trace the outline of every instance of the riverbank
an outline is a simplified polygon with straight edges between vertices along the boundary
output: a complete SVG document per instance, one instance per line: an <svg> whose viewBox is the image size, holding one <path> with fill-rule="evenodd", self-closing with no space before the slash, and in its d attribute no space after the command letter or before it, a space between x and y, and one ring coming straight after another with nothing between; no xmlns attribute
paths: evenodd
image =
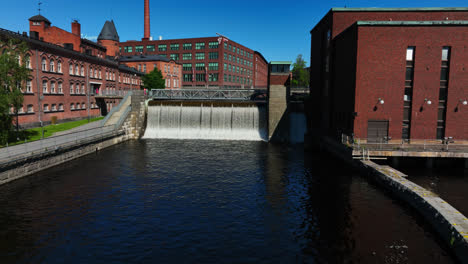
<svg viewBox="0 0 468 264"><path fill-rule="evenodd" d="M368 160L355 160L352 156L352 150L343 145L336 142L329 138L325 138L321 142L321 148L350 165L360 170L364 175L368 175L371 180L375 181L385 189L389 191L395 196L409 205L425 219L439 235L444 242L462 263L468 263L468 218L435 194L408 180L404 174L388 166L379 165Z"/></svg>

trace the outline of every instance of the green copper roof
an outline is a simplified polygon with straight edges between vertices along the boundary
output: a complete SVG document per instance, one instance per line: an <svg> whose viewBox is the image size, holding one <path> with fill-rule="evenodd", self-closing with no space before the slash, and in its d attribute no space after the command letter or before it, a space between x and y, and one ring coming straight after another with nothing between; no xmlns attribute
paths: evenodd
<svg viewBox="0 0 468 264"><path fill-rule="evenodd" d="M273 65L274 64L279 64L283 65L286 64L290 65L293 63L290 61L272 61L269 63Z"/></svg>
<svg viewBox="0 0 468 264"><path fill-rule="evenodd" d="M429 7L425 8L332 8L331 11L336 12L424 12L445 11L468 11L468 7Z"/></svg>
<svg viewBox="0 0 468 264"><path fill-rule="evenodd" d="M446 25L451 26L468 26L468 21L454 20L446 20L442 21L358 21L355 23L359 26L442 26Z"/></svg>

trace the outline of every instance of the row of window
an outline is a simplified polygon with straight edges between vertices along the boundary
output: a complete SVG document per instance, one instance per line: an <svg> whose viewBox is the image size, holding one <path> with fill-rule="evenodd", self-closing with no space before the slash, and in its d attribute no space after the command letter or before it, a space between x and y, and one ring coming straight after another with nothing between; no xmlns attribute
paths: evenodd
<svg viewBox="0 0 468 264"><path fill-rule="evenodd" d="M166 85L165 83L166 88L171 88L171 84L172 83L173 85L172 89L173 88L178 88L180 87L180 83L179 79L173 79L172 82L171 81L172 80L168 78L167 80L166 78Z"/></svg>
<svg viewBox="0 0 468 264"><path fill-rule="evenodd" d="M237 73L243 75L253 76L252 75L252 71L247 69L245 69L241 67L225 63L224 64L224 71L227 71Z"/></svg>
<svg viewBox="0 0 468 264"><path fill-rule="evenodd" d="M244 65L251 67L253 67L253 63L250 61L248 61L239 57L237 57L234 55L229 54L225 53L224 54L224 60L227 61L232 61L232 62Z"/></svg>
<svg viewBox="0 0 468 264"><path fill-rule="evenodd" d="M208 70L212 71L216 71L219 70L219 65L216 61L215 63L208 63L208 68L205 68L205 63L196 63L195 66L195 70L200 71ZM192 65L191 63L186 63L184 64L183 65L183 71L191 71L193 70Z"/></svg>
<svg viewBox="0 0 468 264"><path fill-rule="evenodd" d="M224 74L224 81L227 82L232 82L242 84L252 85L252 80L250 78L246 78L241 76L236 76L228 74Z"/></svg>
<svg viewBox="0 0 468 264"><path fill-rule="evenodd" d="M63 102L58 104L59 105L55 104L48 105L50 104L44 104L43 107L43 112L58 112L65 111ZM34 107L32 104L28 104L26 108L26 113L24 107L25 106L21 106L18 110L19 115L20 114L29 113L34 113ZM86 105L83 101L82 103L76 102L78 103L71 103L70 106L70 110L84 110L86 109ZM93 109L98 108L97 104L93 102L90 103L90 108ZM11 109L9 113L13 113L13 109Z"/></svg>
<svg viewBox="0 0 468 264"><path fill-rule="evenodd" d="M135 47L131 46L125 46L124 48L124 52L128 53L132 53L133 52L133 48L135 48L135 52L139 53L144 52L144 46L142 45L136 45ZM203 42L199 42L195 43L195 50L201 50L205 49L207 43ZM173 51L180 50L180 44L176 43L173 43L169 45L169 49ZM157 47L158 51L167 51L168 49L168 45L166 44L158 44ZM217 49L219 45L217 41L213 42L209 42L208 45L209 49ZM147 45L146 47L146 51L149 52L154 52L156 49L156 45ZM192 43L184 43L182 47L183 47L183 50L192 50ZM121 47L120 50L121 52Z"/></svg>
<svg viewBox="0 0 468 264"><path fill-rule="evenodd" d="M253 54L249 52L245 51L242 49L231 45L226 42L224 44L224 49L227 50L234 52L232 53L237 53L239 55L244 56L250 59L253 59Z"/></svg>

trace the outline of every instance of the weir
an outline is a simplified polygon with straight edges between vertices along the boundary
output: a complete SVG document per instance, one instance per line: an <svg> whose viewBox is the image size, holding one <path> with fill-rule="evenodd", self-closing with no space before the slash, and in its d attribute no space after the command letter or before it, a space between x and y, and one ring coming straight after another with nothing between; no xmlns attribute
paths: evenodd
<svg viewBox="0 0 468 264"><path fill-rule="evenodd" d="M192 101L150 101L148 105L147 124L144 138L188 139L240 140L253 141L267 141L266 107L265 104L250 102L222 102Z"/></svg>

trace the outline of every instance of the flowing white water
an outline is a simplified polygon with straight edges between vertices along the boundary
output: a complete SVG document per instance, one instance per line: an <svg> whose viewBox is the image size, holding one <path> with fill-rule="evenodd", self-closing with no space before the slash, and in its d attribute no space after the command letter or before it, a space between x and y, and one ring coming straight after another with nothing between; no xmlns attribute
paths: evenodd
<svg viewBox="0 0 468 264"><path fill-rule="evenodd" d="M143 138L193 139L239 140L260 141L267 141L266 122L266 115L265 108L254 105L234 105L220 106L206 105L194 106L170 105L160 104L162 105L149 106L146 131Z"/></svg>

